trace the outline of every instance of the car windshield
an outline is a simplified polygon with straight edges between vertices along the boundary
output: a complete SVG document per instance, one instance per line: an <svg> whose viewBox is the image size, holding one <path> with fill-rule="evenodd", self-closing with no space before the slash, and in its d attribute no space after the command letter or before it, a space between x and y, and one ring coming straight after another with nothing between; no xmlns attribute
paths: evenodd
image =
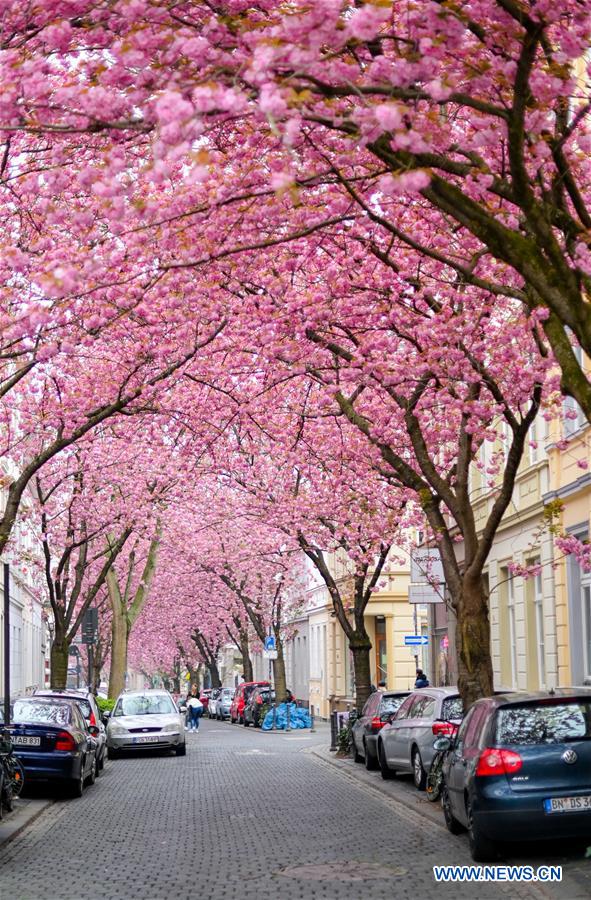
<svg viewBox="0 0 591 900"><path fill-rule="evenodd" d="M457 721L463 719L463 703L461 697L451 697L443 701L441 718L446 721Z"/></svg>
<svg viewBox="0 0 591 900"><path fill-rule="evenodd" d="M499 709L497 713L496 740L499 745L520 745L553 744L587 739L591 739L591 701L581 701L533 703Z"/></svg>
<svg viewBox="0 0 591 900"><path fill-rule="evenodd" d="M45 723L61 725L68 725L71 721L71 709L69 705L57 703L28 700L18 700L14 703L13 718L13 722L26 724Z"/></svg>
<svg viewBox="0 0 591 900"><path fill-rule="evenodd" d="M380 710L381 714L390 714L395 712L399 709L406 696L385 696L381 698Z"/></svg>
<svg viewBox="0 0 591 900"><path fill-rule="evenodd" d="M167 714L172 714L176 711L170 697L164 694L160 695L132 695L120 697L114 712L114 716L133 716Z"/></svg>

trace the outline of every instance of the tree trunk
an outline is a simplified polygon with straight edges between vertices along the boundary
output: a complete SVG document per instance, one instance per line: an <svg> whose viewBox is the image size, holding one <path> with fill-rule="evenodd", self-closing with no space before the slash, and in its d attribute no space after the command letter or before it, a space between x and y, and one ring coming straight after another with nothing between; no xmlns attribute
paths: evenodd
<svg viewBox="0 0 591 900"><path fill-rule="evenodd" d="M211 685L212 688L221 688L221 680L218 667L216 662L211 662L207 667L210 675Z"/></svg>
<svg viewBox="0 0 591 900"><path fill-rule="evenodd" d="M372 646L369 636L367 634L355 636L348 642L353 656L356 697L356 707L358 712L361 712L371 692L371 678L370 653Z"/></svg>
<svg viewBox="0 0 591 900"><path fill-rule="evenodd" d="M240 632L240 648L242 656L244 680L247 682L252 682L254 678L252 661L250 657L249 649L249 640L246 632Z"/></svg>
<svg viewBox="0 0 591 900"><path fill-rule="evenodd" d="M280 640L276 640L277 657L273 662L273 674L276 699L277 704L285 702L287 694L286 693L287 689L285 663L283 645Z"/></svg>
<svg viewBox="0 0 591 900"><path fill-rule="evenodd" d="M492 662L490 648L490 626L487 593L481 580L475 581L464 578L462 593L457 602L455 611L457 619L456 636L456 648L458 660L458 689L464 701L465 713L477 699L492 695L494 691Z"/></svg>
<svg viewBox="0 0 591 900"><path fill-rule="evenodd" d="M125 687L125 676L127 669L128 629L126 612L116 608L114 603L112 611L112 618L111 631L112 635L111 650L111 658L108 693L109 699L116 699Z"/></svg>
<svg viewBox="0 0 591 900"><path fill-rule="evenodd" d="M51 668L50 681L50 685L52 689L65 689L67 682L67 674L70 644L64 634L60 634L56 631L51 647L50 656L50 664Z"/></svg>

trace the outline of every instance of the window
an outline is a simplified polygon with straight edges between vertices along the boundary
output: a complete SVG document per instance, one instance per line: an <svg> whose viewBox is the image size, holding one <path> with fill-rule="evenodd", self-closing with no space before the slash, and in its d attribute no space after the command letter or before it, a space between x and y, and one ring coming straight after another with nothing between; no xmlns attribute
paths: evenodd
<svg viewBox="0 0 591 900"><path fill-rule="evenodd" d="M470 712L471 714L469 723L464 734L463 742L464 748L472 748L477 746L482 726L487 716L487 705L483 703L474 707Z"/></svg>
<svg viewBox="0 0 591 900"><path fill-rule="evenodd" d="M510 674L512 687L516 687L517 675L517 654L516 631L515 592L514 575L507 570L508 574L507 587L507 604L509 635L509 641L510 663L511 667Z"/></svg>
<svg viewBox="0 0 591 900"><path fill-rule="evenodd" d="M380 709L380 713L383 715L391 714L397 711L405 698L402 696L386 696L388 695L382 697Z"/></svg>
<svg viewBox="0 0 591 900"><path fill-rule="evenodd" d="M574 701L534 704L501 708L497 714L497 745L518 745L553 744L591 738L591 702L584 700Z"/></svg>
<svg viewBox="0 0 591 900"><path fill-rule="evenodd" d="M457 721L463 719L463 700L458 696L445 699L442 705L442 711L441 716L444 721Z"/></svg>
<svg viewBox="0 0 591 900"><path fill-rule="evenodd" d="M416 695L410 695L404 702L401 706L397 714L396 718L397 720L401 719L408 718L410 708L413 705L417 698Z"/></svg>
<svg viewBox="0 0 591 900"><path fill-rule="evenodd" d="M566 396L563 400L563 432L565 438L572 435L586 424L586 418L580 406L572 397ZM583 360L581 347L577 344L573 342L573 351L578 363L582 366Z"/></svg>
<svg viewBox="0 0 591 900"><path fill-rule="evenodd" d="M537 647L538 671L540 688L544 688L546 681L545 656L544 623L542 580L542 574L540 571L534 578L534 598L535 616Z"/></svg>
<svg viewBox="0 0 591 900"><path fill-rule="evenodd" d="M591 679L591 585L587 584L582 588L583 608L583 629L584 633L583 637L584 643L584 675L585 679Z"/></svg>

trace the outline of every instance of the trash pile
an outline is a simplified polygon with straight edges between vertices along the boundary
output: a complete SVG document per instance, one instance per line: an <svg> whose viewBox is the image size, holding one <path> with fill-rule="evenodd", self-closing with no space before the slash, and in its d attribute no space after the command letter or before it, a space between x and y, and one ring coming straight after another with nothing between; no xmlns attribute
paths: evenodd
<svg viewBox="0 0 591 900"><path fill-rule="evenodd" d="M295 703L282 703L276 706L274 710L270 709L265 716L262 726L262 730L268 731L273 729L273 718L275 715L275 730L285 730L287 726L288 707L289 709L289 723L291 729L297 729L310 728L312 724L311 717L307 709L301 707L297 707Z"/></svg>

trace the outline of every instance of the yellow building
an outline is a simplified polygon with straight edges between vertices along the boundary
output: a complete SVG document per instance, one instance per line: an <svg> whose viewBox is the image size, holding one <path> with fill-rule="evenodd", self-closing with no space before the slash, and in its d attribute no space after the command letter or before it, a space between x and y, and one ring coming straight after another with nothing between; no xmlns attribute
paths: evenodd
<svg viewBox="0 0 591 900"><path fill-rule="evenodd" d="M515 483L512 500L497 531L488 559L485 574L488 583L492 657L495 688L499 690L534 690L555 687L562 683L559 661L559 649L564 638L556 602L553 535L544 526L544 502L550 487L549 460L546 449L549 439L546 422L541 418L534 423ZM503 452L503 443L500 439L495 446L484 444L479 457L480 469L472 466L470 494L477 524L484 527L496 495L483 471L492 460L493 453ZM524 578L513 573L514 566L539 566L539 573L532 577ZM449 624L450 646L454 644L452 620ZM458 559L462 558L462 543L457 545Z"/></svg>
<svg viewBox="0 0 591 900"><path fill-rule="evenodd" d="M371 658L371 681L375 685L384 680L388 689L410 689L414 684L416 663L411 651L404 643L404 635L415 633L414 609L408 601L409 566L392 560L387 563L379 588L372 596L365 613L365 624L372 643ZM337 619L326 587L318 581L308 592L309 702L316 715L325 718L335 709L344 709L355 703L355 691L353 665L346 637ZM342 561L334 554L326 556L330 569L340 586L347 582L348 573ZM425 629L424 615L418 615L418 630Z"/></svg>
<svg viewBox="0 0 591 900"><path fill-rule="evenodd" d="M547 511L553 513L552 521L559 531L576 537L583 541L589 540L591 516L591 455L590 451L591 428L575 402L568 398L564 401L564 415L561 423L553 423L552 440L548 452L550 464L548 490L544 495ZM558 685L591 685L591 574L583 571L573 554L565 556L557 551L555 567L557 639L558 647ZM568 440L566 447L558 441Z"/></svg>

